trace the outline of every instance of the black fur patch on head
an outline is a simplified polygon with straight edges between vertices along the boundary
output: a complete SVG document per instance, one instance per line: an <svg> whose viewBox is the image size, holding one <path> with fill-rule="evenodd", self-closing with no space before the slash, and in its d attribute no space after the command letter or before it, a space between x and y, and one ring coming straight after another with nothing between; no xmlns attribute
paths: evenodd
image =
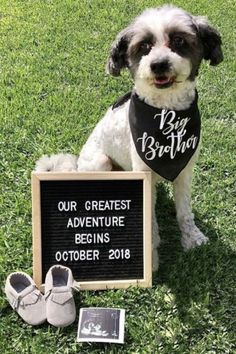
<svg viewBox="0 0 236 354"><path fill-rule="evenodd" d="M203 57L203 46L197 35L195 35L188 33L177 31L174 30L169 33L169 46L172 51L177 53L179 55L190 60L192 67L191 72L189 78L189 80L194 80L195 78L198 74L199 67Z"/></svg>
<svg viewBox="0 0 236 354"><path fill-rule="evenodd" d="M198 35L202 43L204 51L203 54L203 58L210 61L210 65L214 66L219 64L219 63L223 61L223 57L222 48L221 49L222 42L221 37L218 31L211 26L206 23L203 22L196 17L195 19Z"/></svg>
<svg viewBox="0 0 236 354"><path fill-rule="evenodd" d="M151 32L143 30L143 32L140 28L140 33L137 34L133 36L132 40L128 48L129 66L130 71L133 76L136 70L137 70L139 64L142 57L148 55L152 49L152 48L155 44L156 40L154 35Z"/></svg>
<svg viewBox="0 0 236 354"><path fill-rule="evenodd" d="M123 68L128 67L128 62L127 53L128 45L130 40L130 36L129 32L126 29L120 33L117 37L114 43L113 43L107 65L107 69L110 74L114 76L119 76L121 71Z"/></svg>
<svg viewBox="0 0 236 354"><path fill-rule="evenodd" d="M201 37L203 42L204 50L204 59L209 60L210 60L210 65L218 65L223 59L223 55L222 51L221 46L222 43L221 38L217 31L213 30L212 28L207 26L204 30L202 27L200 34L201 32Z"/></svg>

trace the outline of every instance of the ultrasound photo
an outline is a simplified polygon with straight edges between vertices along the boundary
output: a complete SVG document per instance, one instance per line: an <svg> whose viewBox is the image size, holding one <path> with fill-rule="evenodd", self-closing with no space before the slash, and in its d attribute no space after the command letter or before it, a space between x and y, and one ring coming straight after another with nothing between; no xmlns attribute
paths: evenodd
<svg viewBox="0 0 236 354"><path fill-rule="evenodd" d="M78 335L77 340L80 342L99 342L120 343L120 344L124 343L124 326L125 310L121 309L105 308L80 308L80 314L78 330Z"/></svg>

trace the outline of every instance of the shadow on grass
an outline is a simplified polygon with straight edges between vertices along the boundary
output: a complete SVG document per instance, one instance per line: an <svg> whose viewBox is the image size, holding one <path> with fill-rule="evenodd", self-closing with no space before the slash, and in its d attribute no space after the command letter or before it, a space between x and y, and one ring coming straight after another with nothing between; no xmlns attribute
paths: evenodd
<svg viewBox="0 0 236 354"><path fill-rule="evenodd" d="M205 224L201 219L201 215L194 210L196 224L210 240L208 244L194 249L188 252L183 251L180 241L181 236L175 216L175 209L173 201L168 195L164 187L160 186L158 189L158 202L160 208L157 207L157 215L162 242L159 251L160 265L158 273L154 275L153 286L161 285L165 285L169 287L174 295L179 317L182 322L190 325L193 331L204 331L204 326L209 328L209 321L202 320L202 313L211 318L212 326L218 326L222 325L226 327L228 332L235 332L236 328L236 288L235 284L236 274L236 254L230 249L222 243L220 233L216 232L213 225ZM199 310L199 317L195 312ZM195 313L192 312L194 308Z"/></svg>

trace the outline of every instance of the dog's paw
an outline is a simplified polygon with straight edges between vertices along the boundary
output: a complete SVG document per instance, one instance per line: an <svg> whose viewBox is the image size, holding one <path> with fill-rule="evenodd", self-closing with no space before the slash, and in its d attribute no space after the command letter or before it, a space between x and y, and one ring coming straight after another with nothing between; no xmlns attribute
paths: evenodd
<svg viewBox="0 0 236 354"><path fill-rule="evenodd" d="M77 170L80 171L111 171L113 166L112 167L112 162L110 158L106 155L100 152L94 153L87 154L84 153L79 156L77 163Z"/></svg>
<svg viewBox="0 0 236 354"><path fill-rule="evenodd" d="M187 251L194 248L202 245L207 243L209 239L195 226L192 229L187 232L183 232L182 234L181 243L183 247L184 250Z"/></svg>
<svg viewBox="0 0 236 354"><path fill-rule="evenodd" d="M69 154L56 154L58 155L53 155L49 156L45 155L40 158L36 163L35 171L39 172L48 172L52 171L65 172L77 171L77 157L73 155Z"/></svg>

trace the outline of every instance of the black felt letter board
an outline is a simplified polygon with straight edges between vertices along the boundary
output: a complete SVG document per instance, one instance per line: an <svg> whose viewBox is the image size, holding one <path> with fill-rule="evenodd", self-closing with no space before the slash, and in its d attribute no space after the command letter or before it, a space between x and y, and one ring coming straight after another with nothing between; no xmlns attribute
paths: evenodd
<svg viewBox="0 0 236 354"><path fill-rule="evenodd" d="M59 263L71 268L76 281L135 279L143 278L143 180L111 180L89 181L78 180L76 181L41 181L42 246L42 274L43 280L50 266ZM118 204L118 209L122 207L130 210L105 210L105 203L101 203L103 210L91 210L92 201L107 201L130 201ZM97 220L94 227L92 223L92 218L105 217ZM107 207L113 209L114 205L109 206L109 202ZM89 250L97 252L80 252ZM115 218L115 226L114 221L114 216L122 218ZM89 221L85 218L89 217Z"/></svg>

